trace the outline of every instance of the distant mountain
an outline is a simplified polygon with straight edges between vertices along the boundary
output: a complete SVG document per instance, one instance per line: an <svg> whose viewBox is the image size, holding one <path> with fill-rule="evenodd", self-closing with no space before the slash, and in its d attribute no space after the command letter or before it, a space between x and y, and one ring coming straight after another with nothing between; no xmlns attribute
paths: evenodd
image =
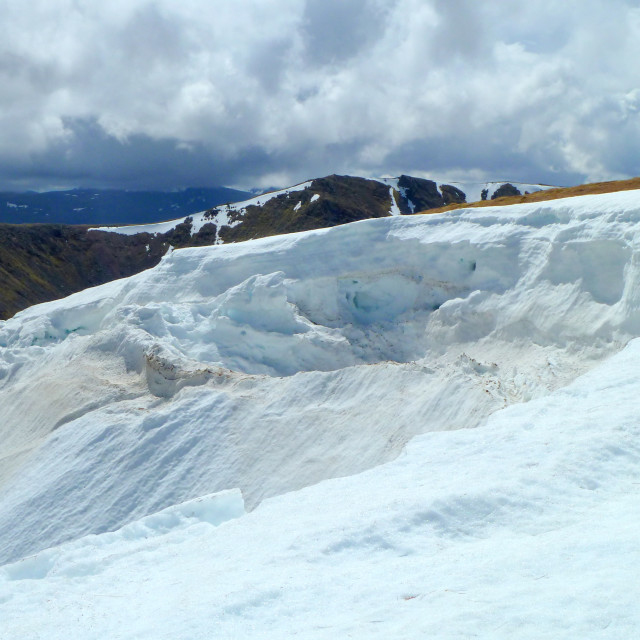
<svg viewBox="0 0 640 640"><path fill-rule="evenodd" d="M192 189L177 193L78 190L45 194L13 194L5 207L23 219L36 213L36 203L49 204L51 217L68 215L69 200L80 221L88 222L89 216L101 216L113 222L119 217L131 222L139 215L143 224L98 227L54 225L0 225L0 319L6 318L33 304L50 300L117 278L128 276L157 264L170 247L178 248L228 243L281 234L335 226L364 219L416 213L454 203L463 203L500 194L539 191L546 186L503 183L449 184L403 175L398 178L368 179L360 177L331 175L277 191L259 194L241 202L202 206L207 190ZM219 197L227 201L243 192L218 189ZM158 223L162 217L175 219Z"/></svg>
<svg viewBox="0 0 640 640"><path fill-rule="evenodd" d="M79 189L63 191L14 193L10 192L0 192L0 222L14 224L33 223L85 224L92 225L129 224L144 224L183 217L214 206L252 197L251 193L222 187L212 188L191 188L174 192Z"/></svg>
<svg viewBox="0 0 640 640"><path fill-rule="evenodd" d="M165 234L180 229L179 237L174 235L171 241L174 246L184 246L227 243L280 234L333 226L370 218L412 214L453 204L466 203L510 195L519 195L549 188L543 185L497 182L479 183L445 183L404 175L397 178L369 179L360 177L333 175L298 184L289 188L258 195L248 200L211 208L189 217L151 225L137 225L114 228L101 227L100 230L130 235L141 233Z"/></svg>

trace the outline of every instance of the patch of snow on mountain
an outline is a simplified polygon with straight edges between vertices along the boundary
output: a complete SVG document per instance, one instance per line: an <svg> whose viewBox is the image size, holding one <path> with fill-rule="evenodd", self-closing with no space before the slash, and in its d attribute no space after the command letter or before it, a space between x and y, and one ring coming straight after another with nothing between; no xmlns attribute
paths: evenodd
<svg viewBox="0 0 640 640"><path fill-rule="evenodd" d="M394 190L391 186L389 189L390 203L390 207L389 214L392 216L397 216L401 215L401 212L396 201Z"/></svg>
<svg viewBox="0 0 640 640"><path fill-rule="evenodd" d="M206 210L189 216L192 220L192 235L198 232L206 223L211 222L219 226L234 226L240 223L240 219L230 223L228 215L232 213L242 215L248 206L264 204L278 195L304 190L310 186L312 181L308 181L285 189L261 194L250 199L243 201L215 207L219 213L212 217L206 217ZM182 218L164 222L140 225L101 227L92 228L95 230L104 231L128 235L133 235L140 233L162 234L172 230L179 224L184 222L186 218Z"/></svg>
<svg viewBox="0 0 640 640"><path fill-rule="evenodd" d="M399 191L402 196L407 202L407 204L412 214L415 213L415 209L416 209L415 205L410 199L407 195L407 191L405 187L399 187Z"/></svg>

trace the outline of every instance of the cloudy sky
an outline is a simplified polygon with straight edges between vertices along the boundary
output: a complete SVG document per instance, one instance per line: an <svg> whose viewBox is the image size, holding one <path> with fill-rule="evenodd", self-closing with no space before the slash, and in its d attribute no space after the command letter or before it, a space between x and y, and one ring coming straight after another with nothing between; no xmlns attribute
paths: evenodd
<svg viewBox="0 0 640 640"><path fill-rule="evenodd" d="M448 179L502 179L563 184L640 175L640 3L620 0L129 0L0 0L3 30L0 42L0 189L43 189L82 186L173 189L188 186L236 185L241 187L280 186L327 174L396 175L402 172Z"/></svg>

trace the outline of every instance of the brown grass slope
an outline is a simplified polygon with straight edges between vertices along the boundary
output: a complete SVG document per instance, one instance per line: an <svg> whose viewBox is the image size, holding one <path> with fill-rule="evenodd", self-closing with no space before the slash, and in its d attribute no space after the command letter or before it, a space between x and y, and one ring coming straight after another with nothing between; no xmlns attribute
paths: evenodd
<svg viewBox="0 0 640 640"><path fill-rule="evenodd" d="M216 227L212 224L205 224L197 235L191 236L191 218L188 218L169 233L155 235L144 233L128 236L122 234L91 230L87 226L40 224L0 224L0 320L8 318L31 305L60 298L84 289L138 273L157 264L170 246L177 247L212 245L216 238Z"/></svg>
<svg viewBox="0 0 640 640"><path fill-rule="evenodd" d="M467 204L453 204L438 208L420 211L419 214L433 214L463 208L473 208L491 206L505 206L529 202L539 202L578 196L640 189L640 177L624 180L593 183L570 187L555 188L523 195L504 197Z"/></svg>
<svg viewBox="0 0 640 640"><path fill-rule="evenodd" d="M31 225L0 225L0 319L6 319L30 305L62 297L83 289L133 274L157 264L168 247L147 234L129 236L93 231L88 232L85 227L76 226L35 224Z"/></svg>

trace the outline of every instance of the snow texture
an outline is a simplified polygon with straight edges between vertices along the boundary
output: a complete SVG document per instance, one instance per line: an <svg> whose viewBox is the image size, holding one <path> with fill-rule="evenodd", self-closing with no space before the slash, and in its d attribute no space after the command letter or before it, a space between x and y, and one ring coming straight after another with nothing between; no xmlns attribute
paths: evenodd
<svg viewBox="0 0 640 640"><path fill-rule="evenodd" d="M370 220L334 228L236 244L173 251L153 270L26 310L0 327L0 638L281 638L460 638L637 638L640 627L637 544L640 458L640 310L640 192L624 192L508 207Z"/></svg>

